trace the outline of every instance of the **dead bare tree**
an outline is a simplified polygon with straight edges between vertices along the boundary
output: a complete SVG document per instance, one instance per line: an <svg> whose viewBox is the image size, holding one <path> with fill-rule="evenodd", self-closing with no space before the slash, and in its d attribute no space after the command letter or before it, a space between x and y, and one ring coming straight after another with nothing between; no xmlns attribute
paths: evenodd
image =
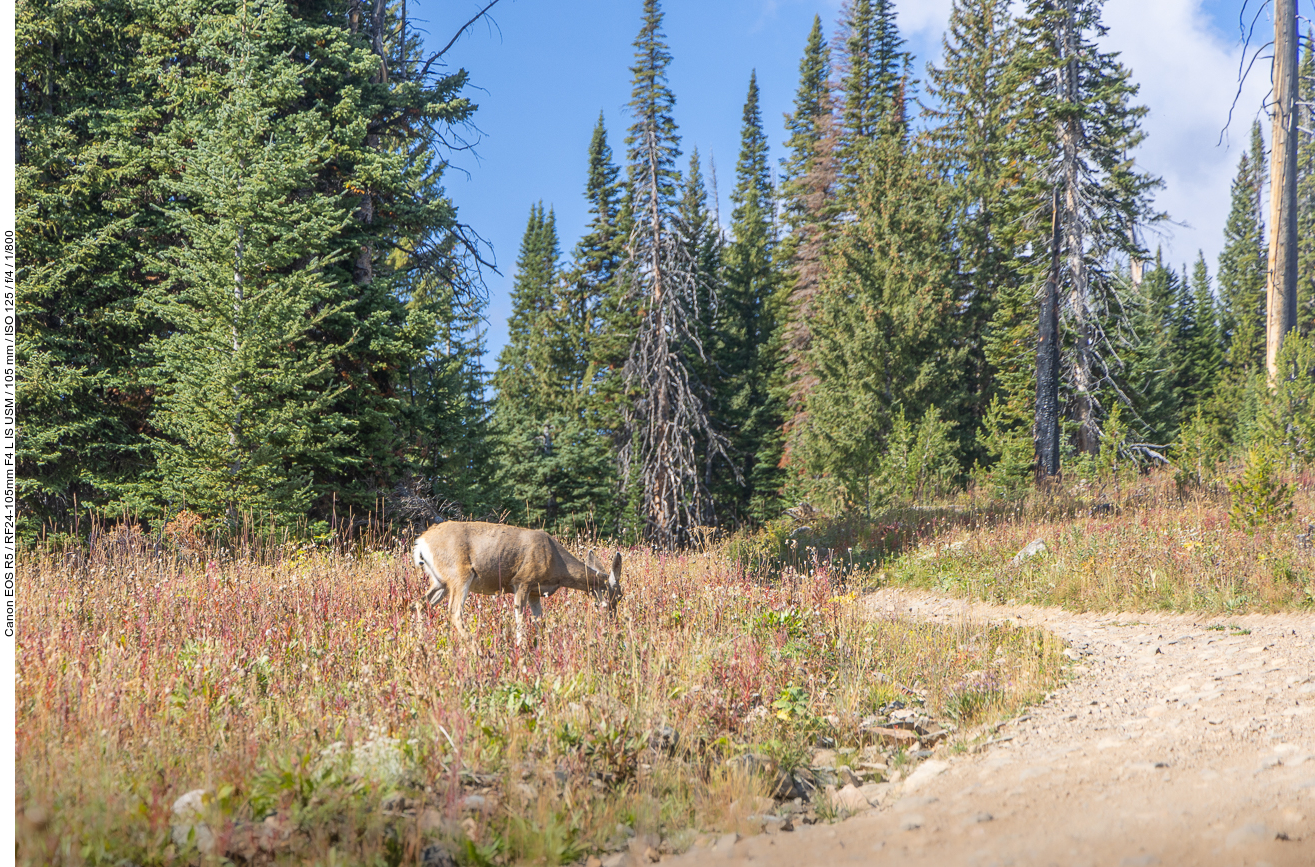
<svg viewBox="0 0 1315 867"><path fill-rule="evenodd" d="M662 14L657 0L645 0L643 24L636 40L631 107L634 119L627 138L633 227L628 244L624 274L628 299L640 308L639 326L622 373L630 405L624 410L618 457L621 479L632 489L641 488L642 536L664 548L685 544L690 528L711 521L712 506L700 467L699 446L703 445L706 456L725 455L725 440L714 428L692 362L705 357L698 335L699 314L710 301L711 289L702 278L691 248L688 228L681 223L675 204L679 142L671 112L675 103L664 72L671 59L661 31Z"/></svg>

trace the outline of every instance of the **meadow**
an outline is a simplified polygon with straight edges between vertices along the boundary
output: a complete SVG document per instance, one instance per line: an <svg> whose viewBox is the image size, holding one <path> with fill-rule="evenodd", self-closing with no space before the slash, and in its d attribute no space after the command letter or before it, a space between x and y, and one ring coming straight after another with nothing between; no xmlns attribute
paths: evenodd
<svg viewBox="0 0 1315 867"><path fill-rule="evenodd" d="M868 617L858 601L860 581L827 567L759 573L719 547L673 555L625 549L624 598L613 618L583 594L562 592L544 601L545 616L522 647L515 646L510 598L473 598L466 614L479 646L469 654L456 645L445 612L415 606L423 588L402 540L344 547L245 537L224 547L172 534L120 530L27 551L21 559L17 697L19 864L140 865L197 863L436 864L447 854L463 864L572 863L646 840L657 853L682 850L717 832L762 829L761 813L791 809L790 802L767 798L780 773L808 765L819 745L872 759L869 780L898 777L918 756L873 737L871 727L894 709L913 708L953 729L960 749L985 723L1042 696L1063 677L1061 645L1041 632L1009 627L947 627ZM199 789L195 822L178 833L174 802ZM813 817L831 818L822 798Z"/></svg>
<svg viewBox="0 0 1315 867"><path fill-rule="evenodd" d="M909 586L1000 602L1048 604L1093 611L1197 611L1220 616L1315 606L1315 484L1294 477L1284 518L1247 524L1224 486L1181 489L1167 472L1092 485L1079 481L1009 503L956 500L891 510L873 519L798 513L761 531L678 553L623 549L623 599L612 617L585 594L563 591L544 601L544 616L517 647L510 598L471 597L466 620L478 643L469 651L456 643L445 610L417 605L424 587L402 536L375 535L349 544L243 535L222 545L179 519L157 534L103 526L81 541L48 542L23 552L19 568L18 737L19 863L27 865L346 864L566 864L632 847L656 857L706 842L719 832L760 832L769 813L822 822L838 815L819 776L814 790L786 792L780 781L807 771L823 748L837 766L863 767L863 781L897 780L930 751L877 733L900 712L927 716L952 732L936 749L962 750L985 738L991 725L1064 682L1063 646L1046 633L1003 625L934 625L869 615L861 595L879 585ZM201 791L190 833L172 809L178 797ZM1031 557L1014 556L1037 538L1045 548Z"/></svg>
<svg viewBox="0 0 1315 867"><path fill-rule="evenodd" d="M994 602L1052 605L1076 611L1194 611L1219 615L1274 612L1315 605L1315 477L1297 475L1287 484L1292 509L1285 519L1250 523L1239 519L1234 499L1224 483L1182 491L1168 470L1101 486L1079 483L1069 490L1032 498L1010 510L976 510L970 502L924 522L905 554L884 561L873 576L878 583L917 587ZM1041 540L1046 549L1037 555L1015 559L1033 540Z"/></svg>

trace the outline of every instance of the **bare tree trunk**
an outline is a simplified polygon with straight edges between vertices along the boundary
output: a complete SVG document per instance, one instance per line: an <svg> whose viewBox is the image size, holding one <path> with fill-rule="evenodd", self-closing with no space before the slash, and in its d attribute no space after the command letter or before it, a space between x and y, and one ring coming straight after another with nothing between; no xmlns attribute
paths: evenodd
<svg viewBox="0 0 1315 867"><path fill-rule="evenodd" d="M1099 449L1098 402L1095 396L1094 356L1096 335L1092 315L1088 272L1085 254L1086 240L1080 188L1081 179L1078 151L1082 135L1077 118L1061 120L1060 137L1063 150L1062 178L1063 188L1063 223L1064 243L1068 258L1070 305L1074 319L1076 338L1072 370L1074 392L1072 412L1079 425L1076 444L1079 451L1095 455ZM1065 62L1060 73L1063 77L1062 90L1066 101L1075 105L1078 100L1077 20L1073 0L1066 0L1064 30L1060 37L1060 52Z"/></svg>
<svg viewBox="0 0 1315 867"><path fill-rule="evenodd" d="M1272 122L1271 163L1270 235L1267 286L1266 364L1271 387L1277 372L1277 358L1283 337L1296 326L1297 250L1297 155L1298 135L1296 106L1298 49L1296 0L1274 0L1275 26L1275 45L1272 77L1275 100Z"/></svg>
<svg viewBox="0 0 1315 867"><path fill-rule="evenodd" d="M1035 418L1035 438L1039 469L1044 476L1055 476L1059 471L1060 436L1058 387L1060 363L1058 317L1059 300L1058 285L1060 235L1059 211L1060 197L1057 187L1052 196L1052 221L1051 262L1041 301L1037 358L1037 388Z"/></svg>

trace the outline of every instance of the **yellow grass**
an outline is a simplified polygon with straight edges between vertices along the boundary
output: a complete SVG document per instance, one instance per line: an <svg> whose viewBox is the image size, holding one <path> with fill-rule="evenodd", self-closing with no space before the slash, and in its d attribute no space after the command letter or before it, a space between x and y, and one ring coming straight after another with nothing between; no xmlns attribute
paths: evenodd
<svg viewBox="0 0 1315 867"><path fill-rule="evenodd" d="M19 859L21 864L166 864L196 861L196 851L171 840L171 805L184 791L206 789L206 820L223 850L264 819L288 831L288 843L257 858L285 863L417 864L424 846L438 841L469 863L565 863L621 846L631 834L649 835L670 850L688 846L697 832L737 828L767 783L729 774L725 760L747 750L767 752L786 765L807 759L818 736L861 747L861 719L912 689L925 691L928 712L963 718L1036 697L1056 683L1061 663L1056 642L1029 630L939 627L863 618L853 596L822 572L761 585L720 554L661 555L626 550L625 597L614 621L581 594L559 593L544 602L545 618L521 650L514 645L510 597L473 599L468 624L480 639L477 654L459 652L443 611L414 608L423 586L403 550L349 554L277 548L186 558L130 533L93 549L28 552L19 568L23 615L18 647L18 743ZM675 750L653 749L648 736L661 725L679 733Z"/></svg>

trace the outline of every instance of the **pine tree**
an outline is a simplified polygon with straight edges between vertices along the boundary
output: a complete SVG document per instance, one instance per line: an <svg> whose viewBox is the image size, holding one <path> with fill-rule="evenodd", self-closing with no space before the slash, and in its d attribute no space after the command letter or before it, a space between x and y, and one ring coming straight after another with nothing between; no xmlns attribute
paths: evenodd
<svg viewBox="0 0 1315 867"><path fill-rule="evenodd" d="M24 215L47 244L32 243L24 363L29 383L22 435L32 457L21 469L33 514L65 522L74 496L111 513L129 506L148 519L179 505L180 496L231 516L241 472L262 494L240 505L289 519L301 508L318 517L373 505L377 493L420 465L432 442L434 382L424 383L436 326L471 299L479 253L440 187L445 133L471 116L463 70L434 75L414 58L419 44L381 3L367 22L318 3L143 1L134 3L64 4L25 16L23 89L33 108L20 137ZM220 270L231 295L236 271L245 286L236 314L239 350L229 371L216 361L218 320L199 312L218 300ZM251 43L248 61L269 66L270 92L244 84L252 118L217 120L233 94L241 40ZM273 196L267 212L242 211L246 188L199 175L195 167L236 161L228 179L252 177ZM226 439L214 418L225 415L237 455L222 473L213 466L167 486L155 480L192 460L221 460ZM227 408L213 383L231 380L235 370L246 374ZM290 223L305 234L270 241L261 226ZM248 239L241 250L255 272L232 267L238 224ZM261 124L278 133L262 152L252 149ZM70 432L94 444L73 446ZM315 135L296 144L282 135ZM306 303L301 324L290 311Z"/></svg>
<svg viewBox="0 0 1315 867"><path fill-rule="evenodd" d="M1131 344L1121 354L1126 366L1121 372L1121 380L1131 386L1128 391L1136 422L1145 441L1162 445L1175 438L1182 400L1179 386L1186 370L1183 355L1186 333L1191 329L1189 312L1188 322L1184 324L1181 304L1186 288L1177 273L1163 263L1161 253L1157 250L1153 266L1147 269L1139 285L1131 290L1135 295L1126 306L1131 310Z"/></svg>
<svg viewBox="0 0 1315 867"><path fill-rule="evenodd" d="M713 491L721 517L737 523L763 521L779 513L781 427L784 421L779 388L778 280L775 262L774 198L768 161L768 146L761 120L756 73L751 75L742 117L741 144L732 199L731 239L725 251L722 286L707 348L716 371L712 405L715 416L727 431L729 463L713 473Z"/></svg>
<svg viewBox="0 0 1315 867"><path fill-rule="evenodd" d="M1258 369L1263 363L1265 347L1264 329L1267 246L1259 206L1261 187L1265 176L1263 140L1258 138L1260 127L1258 121L1253 127L1252 150L1242 153L1232 188L1230 212L1225 225L1225 244L1219 260L1217 275L1223 311L1224 332L1228 347L1229 368L1239 374Z"/></svg>
<svg viewBox="0 0 1315 867"><path fill-rule="evenodd" d="M1304 335L1315 331L1315 30L1308 28L1305 40L1305 50L1299 70L1298 81L1298 289L1297 327Z"/></svg>
<svg viewBox="0 0 1315 867"><path fill-rule="evenodd" d="M809 362L818 379L807 400L808 425L799 432L795 482L821 504L871 513L891 496L885 460L897 419L919 420L918 428L941 430L927 414L938 409L946 416L956 416L961 406L965 348L955 340L955 283L948 230L949 202L944 186L909 143L897 134L882 134L869 144L855 187L855 219L846 223L827 256L827 282L818 299ZM902 128L901 100L893 100L885 128L891 131Z"/></svg>
<svg viewBox="0 0 1315 867"><path fill-rule="evenodd" d="M1186 309L1190 302L1190 322L1185 322L1180 329L1183 361L1183 370L1179 385L1181 400L1180 424L1185 423L1197 407L1205 403L1215 394L1223 367L1224 359L1217 305L1211 287L1209 272L1203 253L1199 252L1192 270L1189 286L1184 286L1184 301L1179 305Z"/></svg>
<svg viewBox="0 0 1315 867"><path fill-rule="evenodd" d="M1021 168L1017 95L1021 83L1014 57L1017 29L1005 0L956 0L943 41L944 68L929 67L928 91L937 107L925 111L934 124L929 133L931 151L942 175L952 180L954 204L953 227L962 291L961 310L964 338L969 348L969 417L961 420L959 436L970 440L985 417L993 395L1000 395L995 410L995 440L965 452L977 460L996 461L1007 447L1030 458L1036 321L1030 287L1025 287L1016 249L1021 222L1017 207L1021 185L1037 181ZM1011 462L1010 477L1017 482L1030 477L1030 460ZM1005 427L1017 442L1005 444Z"/></svg>
<svg viewBox="0 0 1315 867"><path fill-rule="evenodd" d="M1071 391L1067 397L1067 414L1077 426L1073 441L1079 453L1096 454L1100 444L1101 389L1113 365L1107 336L1121 317L1114 266L1116 260L1144 258L1137 239L1138 228L1159 218L1151 209L1151 194L1160 181L1138 170L1129 155L1144 137L1139 125L1147 109L1131 104L1138 89L1114 53L1102 51L1097 42L1105 33L1098 0L1075 0L1061 5L1048 0L1031 0L1020 23L1019 66L1027 76L1023 97L1028 159L1047 182L1044 190L1022 188L1029 200L1020 212L1037 215L1033 249L1050 249L1038 232L1051 224L1052 201L1057 201L1061 257L1057 277L1067 341L1063 348L1063 366ZM1033 281L1043 283L1050 258L1038 256Z"/></svg>
<svg viewBox="0 0 1315 867"><path fill-rule="evenodd" d="M713 429L693 367L703 354L698 338L700 305L708 290L700 285L698 269L681 237L676 205L679 176L674 164L681 151L672 112L674 101L665 73L671 59L661 30L662 14L657 0L644 0L643 24L635 42L631 112L634 119L627 138L630 192L634 224L626 269L630 295L641 308L640 326L624 369L629 401L626 419L629 436L621 438L619 470L628 490L642 499L629 508L644 520L641 536L666 547L683 543L691 527L711 520L711 506L698 460L702 445L704 455L722 450L720 435Z"/></svg>
<svg viewBox="0 0 1315 867"><path fill-rule="evenodd" d="M95 4L22 0L15 9L16 120L16 224L20 239L16 304L21 326L16 333L17 483L19 530L33 535L43 523L71 527L75 505L118 517L125 492L152 463L149 445L152 390L141 374L140 347L162 326L137 303L152 250L172 242L171 227L158 210L162 200L153 181L171 170L158 151L146 146L168 121L161 94L144 68L140 42L151 34L136 3L119 0Z"/></svg>
<svg viewBox="0 0 1315 867"><path fill-rule="evenodd" d="M539 204L532 207L518 258L507 344L500 354L493 382L497 393L492 420L493 458L502 478L504 505L521 523L559 529L581 529L594 521L599 505L608 508L612 484L606 442L585 425L584 372L580 366L580 337L574 333L578 311L572 309L572 294L562 279L554 214Z"/></svg>
<svg viewBox="0 0 1315 867"><path fill-rule="evenodd" d="M589 204L589 220L586 231L574 250L569 278L571 286L571 332L580 346L579 377L589 391L612 371L620 372L628 349L628 329L618 320L624 305L618 302L619 276L625 260L625 245L629 232L624 185L619 179L620 169L614 164L601 111L588 149L588 169L585 196Z"/></svg>
<svg viewBox="0 0 1315 867"><path fill-rule="evenodd" d="M783 353L786 371L783 386L789 417L786 426L786 458L789 462L794 433L805 425L805 397L816 381L807 364L816 296L821 286L823 253L835 235L840 213L836 195L837 175L837 134L830 83L830 53L822 34L820 18L815 16L800 67L800 80L794 103L794 110L787 118L789 156L783 161L780 188L781 211L787 230L777 257L782 266Z"/></svg>
<svg viewBox="0 0 1315 867"><path fill-rule="evenodd" d="M191 40L214 64L191 69L182 94L190 119L173 129L179 146L188 149L184 170L168 187L172 201L185 204L169 210L183 243L165 252L159 264L167 279L146 300L172 333L156 341L158 478L150 483L164 500L225 520L232 528L245 512L291 522L306 514L314 497L329 489L325 472L340 469L353 422L332 406L345 388L333 382L333 355L353 349L316 342L313 334L350 304L350 295L329 269L337 255L328 241L348 216L340 200L309 195L316 168L331 157L325 121L315 110L298 110L305 96L299 67L282 49L284 34L296 25L280 4L244 13L199 17Z"/></svg>
<svg viewBox="0 0 1315 867"><path fill-rule="evenodd" d="M902 85L911 56L901 50L904 43L895 22L895 9L891 0L852 0L843 16L844 43L840 63L842 102L840 109L843 151L847 159L855 159L864 142L879 134L884 119L888 116L891 101L897 97L903 98L906 85Z"/></svg>

